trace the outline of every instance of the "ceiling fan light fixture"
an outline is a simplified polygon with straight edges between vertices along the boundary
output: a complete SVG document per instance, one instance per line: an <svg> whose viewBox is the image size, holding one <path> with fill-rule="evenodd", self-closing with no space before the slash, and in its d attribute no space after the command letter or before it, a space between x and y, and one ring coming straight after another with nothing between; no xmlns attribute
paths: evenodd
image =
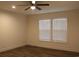
<svg viewBox="0 0 79 59"><path fill-rule="evenodd" d="M37 8L35 6L31 6L32 11L33 10Z"/></svg>
<svg viewBox="0 0 79 59"><path fill-rule="evenodd" d="M32 1L32 4L35 4L35 1Z"/></svg>

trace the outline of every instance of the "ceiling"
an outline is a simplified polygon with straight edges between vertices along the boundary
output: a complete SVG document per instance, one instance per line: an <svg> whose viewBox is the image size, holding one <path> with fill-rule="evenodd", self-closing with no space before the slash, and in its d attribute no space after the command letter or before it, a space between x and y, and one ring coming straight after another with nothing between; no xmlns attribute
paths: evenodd
<svg viewBox="0 0 79 59"><path fill-rule="evenodd" d="M66 11L75 9L79 9L79 1L37 1L37 3L42 4L43 3L47 3L51 5L49 6L38 6L43 9L41 10L40 11L36 9L34 10L28 9L30 10L24 11L25 7L26 8L30 5L28 1L0 1L0 9L5 10L6 10L19 13L28 14L37 14L42 13L55 12ZM24 4L28 6L16 6L16 9L12 9L12 5L21 5L19 4L23 5Z"/></svg>

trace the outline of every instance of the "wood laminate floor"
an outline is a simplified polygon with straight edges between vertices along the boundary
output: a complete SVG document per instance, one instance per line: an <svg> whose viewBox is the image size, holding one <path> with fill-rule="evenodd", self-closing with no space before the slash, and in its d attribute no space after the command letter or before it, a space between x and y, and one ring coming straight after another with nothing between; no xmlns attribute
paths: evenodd
<svg viewBox="0 0 79 59"><path fill-rule="evenodd" d="M58 50L52 49L43 48L39 47L31 46L27 45L29 46L25 46L14 49L8 51L2 52L0 53L0 57L79 57L79 53L71 52Z"/></svg>

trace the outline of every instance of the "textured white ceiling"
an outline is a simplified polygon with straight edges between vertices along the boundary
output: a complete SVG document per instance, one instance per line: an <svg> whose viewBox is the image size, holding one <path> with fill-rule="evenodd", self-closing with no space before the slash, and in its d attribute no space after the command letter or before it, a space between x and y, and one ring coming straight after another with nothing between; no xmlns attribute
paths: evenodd
<svg viewBox="0 0 79 59"><path fill-rule="evenodd" d="M25 11L23 10L29 6L29 2L27 1L0 1L0 9L5 10L6 10L19 13L28 14L37 14L42 13L55 12L65 11L75 9L79 9L79 1L37 1L37 3L42 4L43 3L47 3L51 5L49 6L45 6L47 7L43 6L41 6L39 7L43 9L41 10L40 11L36 9L34 10L28 9L30 10ZM12 5L19 5L22 4L20 5L24 4L28 6L16 6L16 9L12 9Z"/></svg>

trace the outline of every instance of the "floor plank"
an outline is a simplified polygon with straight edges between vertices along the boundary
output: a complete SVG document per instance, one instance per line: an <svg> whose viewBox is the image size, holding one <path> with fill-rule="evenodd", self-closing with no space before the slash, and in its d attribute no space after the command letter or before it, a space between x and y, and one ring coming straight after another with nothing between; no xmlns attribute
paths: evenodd
<svg viewBox="0 0 79 59"><path fill-rule="evenodd" d="M44 48L32 46L27 45L29 46L25 46L14 49L8 51L2 52L0 53L0 57L79 57L79 53L72 52L59 50L51 49Z"/></svg>

